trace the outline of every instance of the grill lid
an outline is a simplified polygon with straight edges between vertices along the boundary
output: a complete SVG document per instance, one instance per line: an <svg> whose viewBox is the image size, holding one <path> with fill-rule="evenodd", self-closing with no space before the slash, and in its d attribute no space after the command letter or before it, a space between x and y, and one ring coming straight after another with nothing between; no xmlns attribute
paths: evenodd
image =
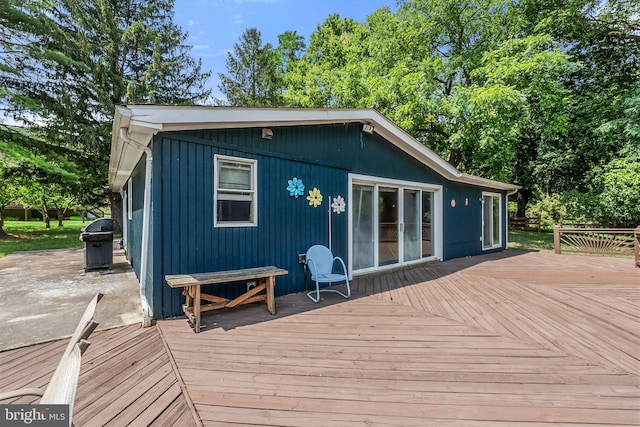
<svg viewBox="0 0 640 427"><path fill-rule="evenodd" d="M112 218L100 218L93 221L84 228L82 230L83 233L102 232L114 232L114 224Z"/></svg>

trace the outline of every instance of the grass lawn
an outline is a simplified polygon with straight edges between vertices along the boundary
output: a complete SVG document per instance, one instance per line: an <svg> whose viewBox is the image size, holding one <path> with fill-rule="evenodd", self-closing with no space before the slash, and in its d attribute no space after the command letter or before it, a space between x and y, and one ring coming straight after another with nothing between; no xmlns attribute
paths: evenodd
<svg viewBox="0 0 640 427"><path fill-rule="evenodd" d="M539 232L531 231L510 230L508 236L509 243L508 246L511 249L534 250L547 250L554 251L554 239L553 232L547 232L543 231Z"/></svg>
<svg viewBox="0 0 640 427"><path fill-rule="evenodd" d="M89 220L83 223L80 219L76 220L72 219L63 222L63 227L58 227L58 220L52 220L50 229L46 229L44 222L38 221L5 221L3 228L5 232L9 234L9 238L0 238L0 258L14 252L40 250L71 248L82 248L84 243L79 240L81 229L89 224Z"/></svg>

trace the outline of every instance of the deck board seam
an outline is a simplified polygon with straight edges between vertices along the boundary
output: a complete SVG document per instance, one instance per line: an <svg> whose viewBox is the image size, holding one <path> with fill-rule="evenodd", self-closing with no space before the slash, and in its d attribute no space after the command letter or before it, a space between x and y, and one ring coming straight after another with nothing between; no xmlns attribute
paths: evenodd
<svg viewBox="0 0 640 427"><path fill-rule="evenodd" d="M159 335L163 343L167 355L172 368L176 377L177 382L184 397L187 405L194 419L194 421L198 427L203 427L204 425L197 409L194 404L187 387L183 379L175 359L162 330L160 322L155 325Z"/></svg>

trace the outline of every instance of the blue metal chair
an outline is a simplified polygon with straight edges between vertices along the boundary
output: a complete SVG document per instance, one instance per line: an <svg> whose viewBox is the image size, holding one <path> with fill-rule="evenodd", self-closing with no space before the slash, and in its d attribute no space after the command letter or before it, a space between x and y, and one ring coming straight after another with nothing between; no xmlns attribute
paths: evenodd
<svg viewBox="0 0 640 427"><path fill-rule="evenodd" d="M320 300L320 292L333 292L337 293L345 298L349 298L351 293L348 278L347 270L344 261L339 257L334 257L332 253L327 247L320 245L314 245L306 252L306 262L311 274L311 280L315 281L316 286L316 290L308 292L307 295L315 304ZM347 294L334 289L320 289L320 283L328 283L328 285L345 282ZM343 274L333 273L333 267L336 260L342 268Z"/></svg>

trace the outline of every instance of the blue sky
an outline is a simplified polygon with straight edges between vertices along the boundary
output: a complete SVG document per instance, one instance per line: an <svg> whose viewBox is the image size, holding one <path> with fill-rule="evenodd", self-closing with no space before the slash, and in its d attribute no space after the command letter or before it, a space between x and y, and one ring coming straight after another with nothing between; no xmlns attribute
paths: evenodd
<svg viewBox="0 0 640 427"><path fill-rule="evenodd" d="M189 34L188 44L193 45L192 56L203 59L203 69L213 71L209 84L217 98L223 98L218 88L219 79L217 73L226 73L225 63L227 52L231 51L242 33L248 28L254 27L261 31L263 43L277 44L277 35L287 31L296 31L305 38L307 44L310 35L331 13L337 13L342 17L349 17L359 22L364 22L367 16L379 8L387 6L395 10L395 0L175 0L175 23Z"/></svg>

